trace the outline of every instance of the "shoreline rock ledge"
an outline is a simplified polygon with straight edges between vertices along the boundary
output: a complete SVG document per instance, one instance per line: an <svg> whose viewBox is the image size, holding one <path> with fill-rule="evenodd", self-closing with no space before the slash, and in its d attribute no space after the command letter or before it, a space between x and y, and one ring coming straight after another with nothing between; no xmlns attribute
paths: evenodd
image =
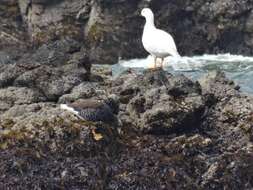
<svg viewBox="0 0 253 190"><path fill-rule="evenodd" d="M171 33L175 40L181 55L192 55L213 54L229 52L233 54L253 55L253 3L249 0L225 0L221 1L215 0L210 1L200 0L193 1L149 0L139 0L133 1L122 0L118 1L114 0L49 0L1 0L0 9L0 49L4 49L2 53L9 55L14 60L23 53L27 46L37 47L48 42L62 39L69 37L79 41L83 41L86 47L89 51L89 57L92 63L101 64L115 64L119 58L125 59L145 57L147 55L143 49L141 42L141 35L144 23L144 19L139 16L143 7L149 7L155 12L156 23L157 27ZM11 45L11 50L5 47ZM9 61L5 59L4 62Z"/></svg>
<svg viewBox="0 0 253 190"><path fill-rule="evenodd" d="M226 78L223 72L210 73L199 81L195 82L182 75L173 75L158 69L138 75L131 72L125 72L115 79L111 78L109 73L98 81L89 80L85 78L74 84L72 90L66 92L59 90L59 99L49 99L39 91L29 86L21 86L6 82L0 97L1 102L0 127L0 189L7 189L123 189L139 189L143 190L164 189L246 189L253 189L253 98L242 94L234 83ZM60 102L68 103L83 99L93 102L101 101L101 97L104 101L113 103L115 110L115 116L120 122L120 127L98 121L87 121L81 120L74 115L59 108ZM53 83L49 74L45 80ZM58 69L57 62L51 63ZM11 99L7 93L12 93Z"/></svg>

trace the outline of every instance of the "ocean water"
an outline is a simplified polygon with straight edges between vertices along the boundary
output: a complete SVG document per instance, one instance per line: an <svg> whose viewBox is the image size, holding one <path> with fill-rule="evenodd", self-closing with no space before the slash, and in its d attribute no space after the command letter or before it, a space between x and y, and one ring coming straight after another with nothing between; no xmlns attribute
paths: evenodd
<svg viewBox="0 0 253 190"><path fill-rule="evenodd" d="M183 57L177 58L169 57L165 59L164 64L164 69L169 72L175 74L183 74L192 79L197 80L204 75L210 71L221 70L225 72L227 77L233 80L237 84L241 87L241 91L248 93L253 94L253 57L247 57L239 55L223 54L219 54L217 55L208 55L188 57ZM145 69L149 68L154 61L153 57L149 56L143 59L121 60L116 64L112 66L112 72L114 77L116 77L126 69L131 68L137 72L141 72Z"/></svg>

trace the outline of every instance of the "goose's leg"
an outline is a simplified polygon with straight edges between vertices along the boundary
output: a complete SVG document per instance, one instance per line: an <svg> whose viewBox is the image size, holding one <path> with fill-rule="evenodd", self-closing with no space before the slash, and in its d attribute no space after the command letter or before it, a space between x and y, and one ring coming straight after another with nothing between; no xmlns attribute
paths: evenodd
<svg viewBox="0 0 253 190"><path fill-rule="evenodd" d="M164 64L163 66L164 60L164 58L161 58L161 66L163 69Z"/></svg>

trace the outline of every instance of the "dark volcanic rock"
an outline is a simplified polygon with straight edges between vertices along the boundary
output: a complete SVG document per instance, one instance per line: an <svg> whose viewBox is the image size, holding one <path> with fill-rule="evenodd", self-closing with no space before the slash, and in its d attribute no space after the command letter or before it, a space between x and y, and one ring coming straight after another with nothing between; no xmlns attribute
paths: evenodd
<svg viewBox="0 0 253 190"><path fill-rule="evenodd" d="M3 106L1 106L1 111L5 111L9 108L15 105L26 104L30 104L40 102L42 102L46 100L46 98L41 94L37 91L33 89L31 89L24 87L20 88L12 87L8 87L10 88L0 89L0 99L1 105L8 105L7 107Z"/></svg>
<svg viewBox="0 0 253 190"><path fill-rule="evenodd" d="M85 28L86 37L89 42L90 48L90 58L92 63L105 64L112 64L117 63L119 57L124 58L135 57L139 57L143 55L144 51L142 47L141 40L141 35L142 31L141 27L143 23L142 19L140 17L140 12L139 5L141 1L139 0L128 2L130 1L102 1L96 0L93 4L91 10L90 16Z"/></svg>
<svg viewBox="0 0 253 190"><path fill-rule="evenodd" d="M252 187L252 183L249 182L252 178L252 148L250 145L245 145L243 150L238 149L228 151L224 146L222 150L225 151L214 155L209 152L215 152L214 148L218 142L215 138L209 138L207 135L191 134L175 137L168 137L158 136L160 137L147 136L135 139L131 141L132 148L130 148L123 153L121 159L117 162L113 168L113 177L109 184L110 189L131 189L145 189L149 190L154 189L221 189L225 187L234 190L238 188L243 189L247 189Z"/></svg>
<svg viewBox="0 0 253 190"><path fill-rule="evenodd" d="M82 99L87 99L89 98L103 96L105 91L99 83L88 82L84 82L80 84L79 85L74 87L71 91L71 92L60 97L58 102L61 103L65 103L74 102L75 100Z"/></svg>
<svg viewBox="0 0 253 190"><path fill-rule="evenodd" d="M250 97L239 92L234 83L225 77L224 73L220 72L213 72L215 73L210 73L204 78L201 81L205 94L213 95L216 99L216 104L210 115L210 120L215 120L217 126L228 126L228 131L237 130L242 130L252 138L252 127L253 105L253 101L252 97Z"/></svg>
<svg viewBox="0 0 253 190"><path fill-rule="evenodd" d="M176 1L163 0L159 1L151 1L150 3L156 13L159 25L163 28L173 33L176 38L176 41L178 45L179 52L193 55L196 54L210 53L225 52L249 54L253 54L248 45L248 32L246 32L245 22L247 21L252 10L253 3L247 0L241 1L232 0L218 1L219 0L205 1L201 0L195 1ZM180 16L180 20L176 19Z"/></svg>
<svg viewBox="0 0 253 190"><path fill-rule="evenodd" d="M41 93L46 97L48 101L57 101L59 97L65 94L70 92L73 88L83 82L88 80L91 66L88 59L85 51L81 47L80 43L74 40L70 39L66 39L57 41L44 45L33 53L26 54L20 59L16 63L0 65L0 87L16 86L17 87L26 87L30 88L35 89Z"/></svg>
<svg viewBox="0 0 253 190"><path fill-rule="evenodd" d="M208 53L219 53L228 52L236 54L244 54L251 55L253 45L252 14L253 3L249 0L244 0L239 2L236 0L228 0L222 1L216 0L206 1L202 0L190 1L152 0L148 1L144 0L129 1L125 0L117 1L96 0L92 1L84 1L80 0L70 1L65 0L45 1L19 0L19 5L23 20L26 24L29 32L30 37L34 44L42 44L50 40L61 39L67 36L75 39L82 40L90 50L90 59L92 63L107 64L112 64L117 62L119 58L126 58L141 57L145 55L141 42L141 36L144 23L144 19L140 15L141 9L146 6L151 7L155 14L156 25L161 28L171 33L175 40L181 55L192 55Z"/></svg>
<svg viewBox="0 0 253 190"><path fill-rule="evenodd" d="M200 80L201 85L202 85L204 95L205 94L213 94L216 98L217 99L221 100L228 99L234 96L239 96L240 93L239 92L238 86L235 85L234 82L226 78L224 73L220 71L215 71L209 73L201 79Z"/></svg>
<svg viewBox="0 0 253 190"><path fill-rule="evenodd" d="M185 77L183 76L177 76L175 77L161 70L151 71L144 72L143 76L132 77L130 80L126 80L121 84L113 89L114 92L119 94L124 103L127 103L127 111L135 124L141 131L158 134L163 134L174 131L180 132L181 131L193 128L197 128L201 120L205 107L205 103L201 95L201 89L199 83L194 83ZM125 101L127 95L128 102Z"/></svg>
<svg viewBox="0 0 253 190"><path fill-rule="evenodd" d="M1 90L1 96L4 100L9 98L9 102L0 101L4 113L0 115L0 181L1 189L96 189L139 189L143 190L164 189L238 189L253 189L253 163L252 125L253 117L253 99L240 93L223 73L210 74L200 82L202 86L180 75L174 76L161 70L144 71L144 75L137 75L130 72L126 72L118 78L111 81L105 78L103 82L90 83L85 81L71 90L70 94L61 96L60 102L72 102L81 97L94 101L103 99L105 104L109 105L122 121L122 126L119 131L115 125L98 122L89 122L82 120L70 113L59 109L58 105L33 98L41 96L39 92L26 87L11 87Z"/></svg>
<svg viewBox="0 0 253 190"><path fill-rule="evenodd" d="M205 112L195 117L192 114L189 118L199 118L197 127L190 130L185 130L188 128L180 128L178 124L174 133L179 129L185 135L177 135L177 134L154 136L140 134L138 137L134 138L130 129L125 129L124 135L130 135L129 148L123 152L120 160L113 169L113 176L109 186L112 189L118 188L123 189L135 188L146 189L219 189L225 187L229 189L245 189L252 188L253 184L249 181L253 178L252 161L253 150L252 139L252 133L253 99L242 94L237 90L235 90L235 85L225 77L224 73L209 74L205 80L201 81L203 88L203 95L200 94L200 86L190 87L191 91L176 97L174 96L172 100L163 98L168 91L165 93L161 90L150 94L149 97L155 97L151 101L147 101L147 89L152 86L153 91L163 85L159 82L161 79L161 72L154 73L150 72L136 78L132 84L134 90L129 90L131 82L134 77L131 73L123 75L116 83L119 87L115 89L120 93L125 92L120 96L127 95L131 95L127 102L123 102L128 104L127 109L129 113L122 116L124 125L128 127L133 128L142 126L145 119L141 118L146 111L149 102L152 106L150 112L156 112L156 103L160 108L169 107L168 104L176 104L178 100L183 100L194 97L200 97L201 99L194 102L205 106ZM165 115L155 118L159 127L163 127L171 121L184 121L184 112L176 114L179 117ZM177 77L167 75L168 82L164 83L169 87L171 83L170 80L177 80ZM140 122L133 125L132 121L129 117L137 118ZM191 104L187 104L187 114L191 113ZM190 126L192 122L188 121L185 126ZM159 105L159 100L166 100ZM186 90L187 85L183 85ZM173 109L177 112L177 107Z"/></svg>
<svg viewBox="0 0 253 190"><path fill-rule="evenodd" d="M27 48L29 43L27 43L28 36L26 30L25 26L22 20L21 14L19 10L18 1L16 0L1 0L0 5L0 65L10 63L12 63L23 55Z"/></svg>
<svg viewBox="0 0 253 190"><path fill-rule="evenodd" d="M14 84L16 86L26 86L32 88L38 89L40 91L46 96L49 101L55 101L61 96L64 94L68 93L73 87L81 83L82 81L87 80L87 72L84 68L80 68L74 65L68 65L70 66L59 68L54 68L46 66L40 66L40 67L24 73L17 78L15 79Z"/></svg>
<svg viewBox="0 0 253 190"><path fill-rule="evenodd" d="M20 75L25 72L25 69L21 67L16 66L16 64L9 64L7 65L0 65L0 87L2 88L7 87L13 85L14 80Z"/></svg>
<svg viewBox="0 0 253 190"><path fill-rule="evenodd" d="M50 1L39 1L23 0L19 0L20 10L22 14L23 19L27 24L31 39L35 44L41 44L45 42L49 41L53 39L60 39L67 36L78 40L83 39L83 26L89 15L90 9L90 1L77 0L73 1L61 1L56 0Z"/></svg>
<svg viewBox="0 0 253 190"><path fill-rule="evenodd" d="M32 65L31 67L35 67L33 65L37 66L38 64L41 65L46 65L54 67L57 67L73 63L78 64L84 67L88 71L90 70L90 66L88 56L86 51L82 48L82 44L79 42L70 38L63 38L65 39L53 41L43 45L37 49L33 52L24 56L19 60L18 59L18 64L21 64L28 67Z"/></svg>
<svg viewBox="0 0 253 190"><path fill-rule="evenodd" d="M118 153L120 145L118 141L118 135L116 129L110 126L100 125L79 120L71 115L63 112L49 104L39 104L35 105L31 105L22 108L30 113L28 114L23 112L23 114L17 113L14 115L6 114L0 124L1 131L0 132L1 162L0 170L6 174L0 177L0 187L3 188L32 189L42 188L53 189L64 188L62 189L84 188L91 189L95 187L101 189L105 186L106 176L106 166ZM16 146L18 143L20 146Z"/></svg>
<svg viewBox="0 0 253 190"><path fill-rule="evenodd" d="M221 72L211 73L199 82L194 82L181 75L174 76L161 70L147 71L141 76L128 71L115 80L111 78L111 70L95 68L90 76L91 63L109 64L117 62L119 58L141 57L145 55L140 41L144 20L140 16L140 10L146 6L150 6L155 14L157 26L170 32L175 38L180 53L191 55L195 54L224 52L252 54L253 38L252 21L253 15L252 11L253 5L251 0L212 0L208 1L155 0L119 0L73 0L0 0L0 158L0 189L123 189L153 190L158 189L215 189L248 190L253 188L253 98L241 93L238 87ZM70 103L79 99L102 100L108 105L116 118L123 122L120 129L112 123L90 122L80 119L68 112L59 109L58 103Z"/></svg>
<svg viewBox="0 0 253 190"><path fill-rule="evenodd" d="M148 6L152 8L155 14L156 22L157 26L171 33L175 40L181 55L192 55L208 53L219 53L228 52L236 54L240 54L251 55L253 45L252 14L253 3L249 0L245 0L238 2L235 0L227 0L223 1L213 0L207 2L203 0L192 1L188 0L186 1L154 0L148 1L144 0L130 1L110 1L90 0L84 1L80 0L70 1L65 0L43 1L22 0L16 1L2 1L0 8L0 19L1 17L0 49L4 49L4 52L12 57L20 57L26 49L27 44L38 45L68 37L84 42L85 46L90 50L89 56L92 63L107 64L112 64L117 62L119 58L124 58L142 57L146 55L141 43L141 36L144 23L144 19L139 15L142 8ZM29 37L32 43L28 42ZM6 47L12 47L12 50Z"/></svg>

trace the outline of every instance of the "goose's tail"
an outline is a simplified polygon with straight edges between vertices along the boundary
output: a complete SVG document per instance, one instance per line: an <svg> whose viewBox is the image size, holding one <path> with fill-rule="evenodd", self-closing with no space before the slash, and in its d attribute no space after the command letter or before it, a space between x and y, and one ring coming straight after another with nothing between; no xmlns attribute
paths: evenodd
<svg viewBox="0 0 253 190"><path fill-rule="evenodd" d="M75 114L78 114L78 112L73 109L75 108L70 107L66 104L60 104L60 109L66 110Z"/></svg>

